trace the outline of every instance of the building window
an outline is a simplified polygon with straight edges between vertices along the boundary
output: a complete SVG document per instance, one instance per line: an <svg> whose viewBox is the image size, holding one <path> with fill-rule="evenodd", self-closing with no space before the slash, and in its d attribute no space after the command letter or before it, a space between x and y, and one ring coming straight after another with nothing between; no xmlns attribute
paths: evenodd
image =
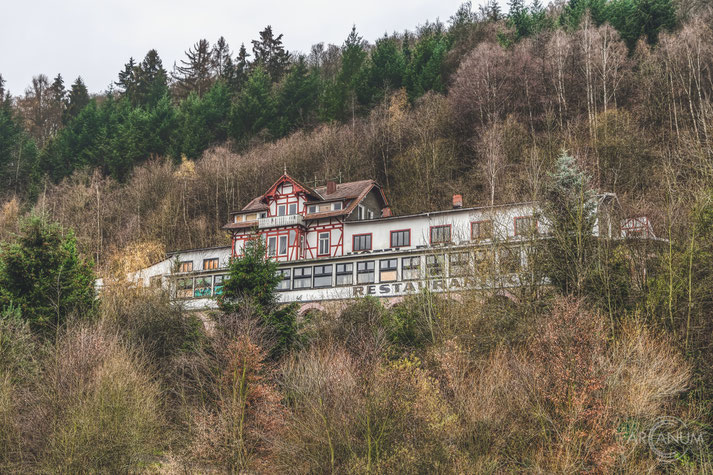
<svg viewBox="0 0 713 475"><path fill-rule="evenodd" d="M431 244L435 244L448 243L451 241L451 225L442 225L440 226L432 226L430 229L430 238Z"/></svg>
<svg viewBox="0 0 713 475"><path fill-rule="evenodd" d="M203 262L203 269L206 270L211 270L218 269L219 265L219 259L217 258L213 258L209 259L204 259Z"/></svg>
<svg viewBox="0 0 713 475"><path fill-rule="evenodd" d="M260 212L258 216L260 218L266 218L267 216L267 212Z"/></svg>
<svg viewBox="0 0 713 475"><path fill-rule="evenodd" d="M390 246L393 248L405 247L410 246L410 230L401 230L397 231L391 231L390 236Z"/></svg>
<svg viewBox="0 0 713 475"><path fill-rule="evenodd" d="M320 266L314 266L314 287L317 288L332 287L332 279L333 265L322 265Z"/></svg>
<svg viewBox="0 0 713 475"><path fill-rule="evenodd" d="M509 274L516 273L520 270L521 266L521 260L520 253L519 249L515 248L504 248L500 250L499 257L499 262L500 272L504 274Z"/></svg>
<svg viewBox="0 0 713 475"><path fill-rule="evenodd" d="M224 283L227 279L227 275L217 275L213 277L214 281L213 282L213 295L218 296L216 295L220 295L223 293L223 289Z"/></svg>
<svg viewBox="0 0 713 475"><path fill-rule="evenodd" d="M329 231L324 233L319 233L318 251L318 255L323 256L330 254L330 235Z"/></svg>
<svg viewBox="0 0 713 475"><path fill-rule="evenodd" d="M285 183L282 187L282 194L287 194L292 193L293 189L292 185L290 184Z"/></svg>
<svg viewBox="0 0 713 475"><path fill-rule="evenodd" d="M279 236L279 242L278 255L282 256L287 255L288 240L288 236L286 235L281 235L283 236Z"/></svg>
<svg viewBox="0 0 713 475"><path fill-rule="evenodd" d="M375 261L366 261L364 262L357 262L357 284L367 284L375 282Z"/></svg>
<svg viewBox="0 0 713 475"><path fill-rule="evenodd" d="M193 261L183 261L179 263L179 272L189 272L193 271Z"/></svg>
<svg viewBox="0 0 713 475"><path fill-rule="evenodd" d="M441 253L437 255L426 255L426 271L427 277L442 277L444 273L444 257Z"/></svg>
<svg viewBox="0 0 713 475"><path fill-rule="evenodd" d="M281 269L276 272L277 276L281 279L277 287L277 291L285 291L290 290L291 286L291 269Z"/></svg>
<svg viewBox="0 0 713 475"><path fill-rule="evenodd" d="M308 207L308 213L316 213L317 211L317 206L315 205L311 205L309 206Z"/></svg>
<svg viewBox="0 0 713 475"><path fill-rule="evenodd" d="M461 277L466 276L470 274L470 252L459 252L450 254L449 259L449 272L450 276L455 277Z"/></svg>
<svg viewBox="0 0 713 475"><path fill-rule="evenodd" d="M421 277L420 272L420 266L421 258L417 256L415 257L406 257L402 258L402 280L416 280Z"/></svg>
<svg viewBox="0 0 713 475"><path fill-rule="evenodd" d="M475 241L487 240L493 238L493 224L491 220L487 220L483 221L471 222L471 239Z"/></svg>
<svg viewBox="0 0 713 475"><path fill-rule="evenodd" d="M366 215L366 208L362 205L358 205L357 211L358 211L357 217L359 221L365 219Z"/></svg>
<svg viewBox="0 0 713 475"><path fill-rule="evenodd" d="M476 273L482 276L491 273L492 269L493 259L493 254L492 250L488 249L476 249L474 255L474 269Z"/></svg>
<svg viewBox="0 0 713 475"><path fill-rule="evenodd" d="M346 263L342 264L336 264L336 286L345 285L352 285L353 281L353 263Z"/></svg>
<svg viewBox="0 0 713 475"><path fill-rule="evenodd" d="M333 210L341 210L342 208L342 203L340 202L335 202L337 203L333 203Z"/></svg>
<svg viewBox="0 0 713 475"><path fill-rule="evenodd" d="M391 282L397 280L397 271L398 259L385 259L380 261L380 282Z"/></svg>
<svg viewBox="0 0 713 475"><path fill-rule="evenodd" d="M183 279L178 279L176 283L176 298L191 298L193 294L193 278L185 278Z"/></svg>
<svg viewBox="0 0 713 475"><path fill-rule="evenodd" d="M277 216L285 216L286 214L286 205L278 205L277 208Z"/></svg>
<svg viewBox="0 0 713 475"><path fill-rule="evenodd" d="M515 227L514 232L516 237L517 236L527 237L531 236L537 232L537 223L535 219L531 216L526 216L524 217L519 217L515 218L514 223Z"/></svg>
<svg viewBox="0 0 713 475"><path fill-rule="evenodd" d="M197 298L201 298L210 297L211 291L212 278L210 276L206 277L195 278L194 297Z"/></svg>
<svg viewBox="0 0 713 475"><path fill-rule="evenodd" d="M295 203L291 203L293 204L289 204L289 208L288 213L289 215L293 215L297 214L297 204Z"/></svg>
<svg viewBox="0 0 713 475"><path fill-rule="evenodd" d="M295 268L293 276L293 289L310 288L312 284L311 281L311 267L304 267L300 268Z"/></svg>
<svg viewBox="0 0 713 475"><path fill-rule="evenodd" d="M271 257L275 256L276 254L277 237L276 236L272 236L268 238L267 243L268 256Z"/></svg>
<svg viewBox="0 0 713 475"><path fill-rule="evenodd" d="M372 250L372 234L359 234L353 236L353 245L352 247L353 251L357 251Z"/></svg>
<svg viewBox="0 0 713 475"><path fill-rule="evenodd" d="M368 210L367 212L367 216L369 220L374 219L374 214L372 210Z"/></svg>

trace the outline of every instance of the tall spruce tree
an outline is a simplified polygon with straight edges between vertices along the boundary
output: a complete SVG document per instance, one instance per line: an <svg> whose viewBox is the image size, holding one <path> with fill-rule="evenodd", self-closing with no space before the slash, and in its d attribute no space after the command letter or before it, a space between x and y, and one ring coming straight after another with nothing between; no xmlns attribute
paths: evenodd
<svg viewBox="0 0 713 475"><path fill-rule="evenodd" d="M168 79L167 72L164 68L160 57L155 49L151 49L147 53L145 57L136 69L136 91L134 104L146 107L155 107L163 97L168 94Z"/></svg>
<svg viewBox="0 0 713 475"><path fill-rule="evenodd" d="M88 91L81 77L78 77L72 85L68 97L67 107L64 116L64 122L66 123L78 115L84 107L88 105L90 101Z"/></svg>
<svg viewBox="0 0 713 475"><path fill-rule="evenodd" d="M264 30L259 33L260 37L258 40L252 40L252 45L255 66L261 66L269 75L273 82L279 82L287 70L289 65L290 55L285 49L282 43L283 34L274 36L271 26L269 24Z"/></svg>
<svg viewBox="0 0 713 475"><path fill-rule="evenodd" d="M590 189L587 176L578 168L574 158L563 151L557 160L554 172L550 173L542 212L549 230L548 239L544 240L544 269L552 284L566 294L581 296L590 274L595 240L593 233L596 216L596 204L594 191Z"/></svg>
<svg viewBox="0 0 713 475"><path fill-rule="evenodd" d="M74 235L70 232L65 234L57 224L50 224L35 215L22 222L20 236L13 242L4 243L0 249L0 307L12 306L19 307L22 318L30 322L34 329L47 331L62 325L70 315L86 318L92 314L95 304L94 276L91 263L80 256Z"/></svg>

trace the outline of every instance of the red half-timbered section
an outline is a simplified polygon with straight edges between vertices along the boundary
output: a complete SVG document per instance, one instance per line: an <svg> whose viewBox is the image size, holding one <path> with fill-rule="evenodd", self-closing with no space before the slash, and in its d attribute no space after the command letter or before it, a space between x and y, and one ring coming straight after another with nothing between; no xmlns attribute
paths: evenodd
<svg viewBox="0 0 713 475"><path fill-rule="evenodd" d="M344 228L343 221L338 218L330 218L311 224L306 231L310 234L305 241L305 246L303 258L332 257L344 255ZM320 235L324 233L329 233L329 253L320 253Z"/></svg>
<svg viewBox="0 0 713 475"><path fill-rule="evenodd" d="M380 186L372 180L343 183L328 182L326 186L313 189L294 179L285 173L261 196L255 198L240 211L231 214L231 222L223 227L232 234L232 256L242 256L247 240L261 238L265 244L268 257L281 261L343 256L345 252L344 224L346 220L366 219L367 214L371 217L380 217L384 209L388 210L388 204Z"/></svg>

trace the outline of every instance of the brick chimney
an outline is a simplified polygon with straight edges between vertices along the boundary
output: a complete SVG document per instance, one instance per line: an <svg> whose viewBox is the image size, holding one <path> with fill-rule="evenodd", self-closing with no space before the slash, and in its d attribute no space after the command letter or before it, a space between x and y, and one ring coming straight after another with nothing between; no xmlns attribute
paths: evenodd
<svg viewBox="0 0 713 475"><path fill-rule="evenodd" d="M382 217L391 217L392 215L392 211L390 207L386 207L382 209Z"/></svg>
<svg viewBox="0 0 713 475"><path fill-rule="evenodd" d="M460 194L454 194L452 203L453 209L459 209L463 207L463 202L462 195Z"/></svg>
<svg viewBox="0 0 713 475"><path fill-rule="evenodd" d="M327 195L330 195L335 193L336 191L336 182L334 181L327 181L327 192L326 190Z"/></svg>

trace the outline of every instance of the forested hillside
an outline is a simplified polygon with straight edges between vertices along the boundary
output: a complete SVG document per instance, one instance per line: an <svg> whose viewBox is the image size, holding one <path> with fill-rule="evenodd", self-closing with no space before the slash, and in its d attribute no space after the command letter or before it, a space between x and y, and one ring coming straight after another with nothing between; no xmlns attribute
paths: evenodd
<svg viewBox="0 0 713 475"><path fill-rule="evenodd" d="M694 178L710 159L711 32L707 4L683 3L678 8L669 0L573 1L559 6L513 2L507 15L493 2L476 12L466 3L444 24L437 22L367 42L353 28L341 46L317 44L307 56L287 52L282 36L267 27L249 47L242 45L235 54L221 37L212 45L206 40L197 41L173 71L167 71L154 49L141 61L131 58L119 72L113 90L90 96L80 77L66 89L63 78L37 75L23 96L12 96L4 90L0 120L0 192L10 214L41 206L62 224L76 229L82 248L102 264L104 251L137 240L156 239L171 248L216 244L223 238L219 230L230 210L241 207L285 167L306 182L373 178L384 184L397 212L420 211L444 206L452 192L464 193L467 205L527 199L536 196L545 172L561 149L568 149L592 176L598 189L617 192L627 205L660 209L666 196L679 197L672 188Z"/></svg>
<svg viewBox="0 0 713 475"><path fill-rule="evenodd" d="M356 25L340 45L317 44L304 54L288 51L289 40L268 26L247 46L200 38L171 69L154 49L119 66L112 90L89 92L80 77L68 85L61 76L38 74L24 92L0 90L0 472L80 471L413 473L578 473L711 472L711 445L678 447L673 464L663 464L639 438L662 416L673 416L710 435L713 410L713 61L713 8L707 0L570 0L546 5L512 0L506 13L492 0L477 9L467 2L449 18L378 38L362 38ZM284 170L307 184L368 179L380 181L397 214L448 208L455 192L470 206L539 199L557 227L524 274L547 275L552 286L524 285L510 301L485 292L447 300L424 292L391 309L366 298L338 311L297 316L294 307L278 308L270 291L275 270L256 253L244 268L239 259L230 265L236 299L202 322L156 291L132 288L122 280L126 273L158 259L167 250L228 244L221 228L232 212L269 187ZM616 192L624 216L648 216L658 241L589 239L592 223L576 222L579 200L598 192ZM95 274L113 282L96 302L90 289Z"/></svg>

